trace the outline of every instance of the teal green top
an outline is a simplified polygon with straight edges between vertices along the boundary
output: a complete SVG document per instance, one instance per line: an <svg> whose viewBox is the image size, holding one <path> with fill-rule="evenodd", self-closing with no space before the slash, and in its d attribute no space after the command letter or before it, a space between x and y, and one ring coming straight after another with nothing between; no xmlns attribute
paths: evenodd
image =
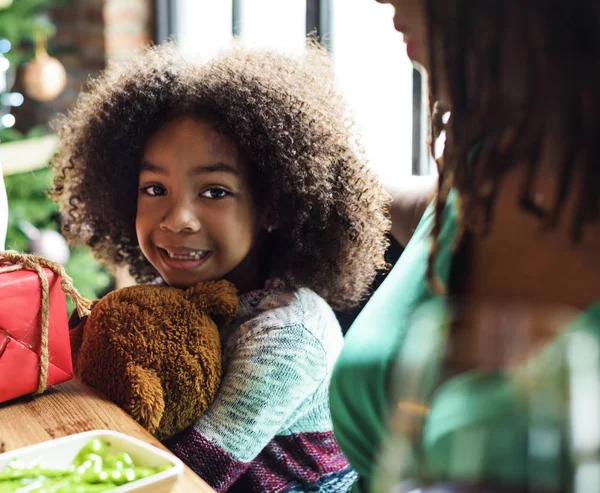
<svg viewBox="0 0 600 493"><path fill-rule="evenodd" d="M360 314L347 334L344 348L336 364L330 388L330 405L335 434L342 450L361 477L353 491L366 492L375 472L376 463L388 421L389 385L392 367L411 319L419 305L435 298L426 281L426 270L434 213L431 205L425 213L410 242L395 266ZM510 461L505 450L520 451L524 449L523 440L527 439L523 429L519 429L517 416L524 411L518 404L519 400L514 394L518 391L513 379L504 375L468 373L454 378L439 388L432 403L423 434L423 448L427 469L433 476L448 479L460 479L461 471L468 471L469 464L460 464L460 454L453 453L456 443L452 438L452 431L467 426L475 434L485 415L486 436L495 435L497 446L486 448L485 458L486 464L479 464L479 473L489 472L492 478L519 478L527 464L515 454ZM450 274L451 256L450 248L456 228L456 216L452 198L444 214L442 231L439 237L439 252L435 267L438 276L447 286ZM600 329L600 301L581 318L590 326ZM506 432L510 424L513 432Z"/></svg>

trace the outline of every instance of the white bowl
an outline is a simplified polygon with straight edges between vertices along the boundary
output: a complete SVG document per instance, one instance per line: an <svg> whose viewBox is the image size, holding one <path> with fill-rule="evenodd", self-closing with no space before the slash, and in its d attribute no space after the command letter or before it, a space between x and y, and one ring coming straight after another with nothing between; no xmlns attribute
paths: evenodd
<svg viewBox="0 0 600 493"><path fill-rule="evenodd" d="M106 430L94 430L47 441L0 454L0 470L14 459L19 459L27 463L36 459L41 459L45 461L48 468L58 468L63 469L69 467L79 450L91 440L97 438L104 440L108 445L108 453L115 454L125 452L130 455L136 466L149 467L156 467L171 464L171 468L148 477L119 486L110 491L114 493L136 492L167 493L171 490L176 482L183 474L184 469L183 464L177 457L156 447L122 433Z"/></svg>

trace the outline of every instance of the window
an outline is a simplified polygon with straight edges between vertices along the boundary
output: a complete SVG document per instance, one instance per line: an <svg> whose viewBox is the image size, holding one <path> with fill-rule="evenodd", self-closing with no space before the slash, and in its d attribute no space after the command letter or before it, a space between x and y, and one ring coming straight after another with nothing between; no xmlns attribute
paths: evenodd
<svg viewBox="0 0 600 493"><path fill-rule="evenodd" d="M402 36L392 28L393 8L389 5L379 5L375 1L355 0L333 0L331 18L331 43L339 85L349 100L360 126L366 151L373 168L384 181L393 182L412 173L413 93L413 67L405 52Z"/></svg>
<svg viewBox="0 0 600 493"><path fill-rule="evenodd" d="M259 46L291 52L302 52L305 45L306 21L306 0L239 0L235 3L240 6L236 16L237 22L234 26L243 43L249 46Z"/></svg>
<svg viewBox="0 0 600 493"><path fill-rule="evenodd" d="M233 34L239 35L242 42L250 46L262 46L295 53L304 50L306 31L313 29L308 25L317 20L327 45L332 51L338 86L346 96L358 122L367 155L374 170L385 182L394 182L409 174L426 172L429 168L428 152L425 147L426 128L421 93L422 83L406 54L402 36L393 29L393 8L388 5L381 5L372 0L219 0L162 0L170 4L174 12L173 35L185 54L207 58L229 45Z"/></svg>
<svg viewBox="0 0 600 493"><path fill-rule="evenodd" d="M204 58L209 58L213 56L219 51L226 48L230 43L232 36L232 3L227 1L201 0L173 0L175 4L175 33L175 38L183 53L189 56Z"/></svg>

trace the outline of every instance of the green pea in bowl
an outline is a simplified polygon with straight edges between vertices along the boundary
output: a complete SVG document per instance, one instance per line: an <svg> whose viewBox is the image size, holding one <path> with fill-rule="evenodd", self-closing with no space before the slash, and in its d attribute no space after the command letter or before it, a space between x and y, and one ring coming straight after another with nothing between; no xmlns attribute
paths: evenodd
<svg viewBox="0 0 600 493"><path fill-rule="evenodd" d="M67 493L97 493L108 491L115 493L136 492L167 493L172 490L174 484L183 474L183 463L170 453L142 441L121 433L105 430L94 430L48 441L0 454L0 493L28 492Z"/></svg>

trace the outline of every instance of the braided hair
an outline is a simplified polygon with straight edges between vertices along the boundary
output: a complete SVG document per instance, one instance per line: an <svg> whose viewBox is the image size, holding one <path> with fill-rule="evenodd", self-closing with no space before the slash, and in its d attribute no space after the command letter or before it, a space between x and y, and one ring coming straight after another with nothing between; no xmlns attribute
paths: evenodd
<svg viewBox="0 0 600 493"><path fill-rule="evenodd" d="M439 172L438 192L435 207L435 219L427 276L432 288L438 292L444 289L435 277L434 268L443 213L451 188L457 191L458 226L454 246L460 245L466 232L485 235L491 227L499 186L506 172L517 162L525 163L527 172L521 185L519 204L522 209L535 215L550 229L559 223L567 199L575 192L577 203L571 227L573 241L581 241L585 225L599 221L600 199L600 164L596 163L595 149L600 139L600 16L600 3L585 0L425 0L430 43L430 67L429 80L431 100L435 101L443 83L448 106L438 103L432 106L432 146L443 127L446 133L446 143L443 155L438 164ZM532 198L532 186L540 170L541 158L550 142L555 150L552 154L560 174L554 202L546 209L537 206ZM451 108L451 116L444 126L440 117Z"/></svg>

